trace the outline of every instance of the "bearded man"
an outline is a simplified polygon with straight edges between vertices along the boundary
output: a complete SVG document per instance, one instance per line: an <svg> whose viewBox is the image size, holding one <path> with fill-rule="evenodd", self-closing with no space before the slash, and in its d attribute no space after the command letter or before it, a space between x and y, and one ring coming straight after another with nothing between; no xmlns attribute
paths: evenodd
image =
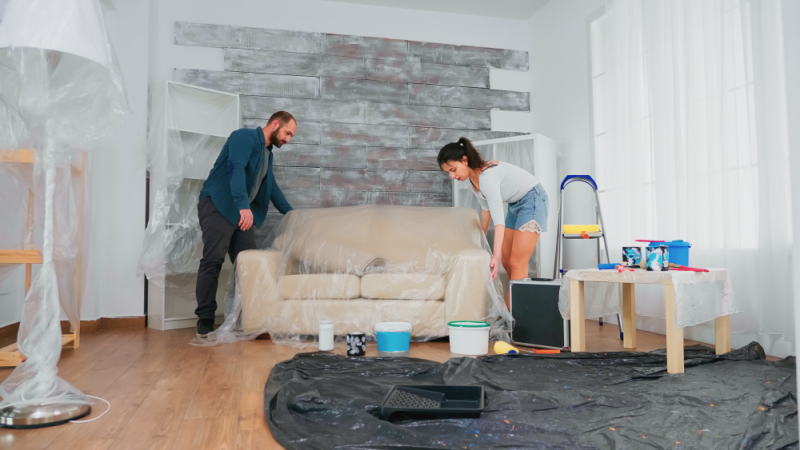
<svg viewBox="0 0 800 450"><path fill-rule="evenodd" d="M227 253L234 263L239 252L256 248L254 229L262 225L271 202L283 215L293 210L277 184L272 170L273 158L272 149L289 142L296 132L297 124L292 115L282 110L273 114L263 128L236 130L228 137L199 195L198 213L204 247L196 284L197 314L197 337L204 338L213 330L215 315L217 308L216 297L219 275Z"/></svg>

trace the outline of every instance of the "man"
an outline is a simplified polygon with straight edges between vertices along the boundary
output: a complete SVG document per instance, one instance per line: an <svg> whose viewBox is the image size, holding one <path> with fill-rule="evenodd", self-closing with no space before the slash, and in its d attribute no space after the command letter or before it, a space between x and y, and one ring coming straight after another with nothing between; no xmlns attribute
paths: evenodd
<svg viewBox="0 0 800 450"><path fill-rule="evenodd" d="M266 216L270 200L282 214L287 214L292 208L276 183L272 169L273 158L272 149L289 142L296 132L296 122L292 115L283 110L273 114L264 128L240 129L233 132L227 140L200 192L198 212L204 247L196 284L197 308L195 312L199 319L197 323L197 336L203 338L212 331L217 307L216 298L219 274L227 252L233 263L240 251L255 249L254 228L261 225Z"/></svg>

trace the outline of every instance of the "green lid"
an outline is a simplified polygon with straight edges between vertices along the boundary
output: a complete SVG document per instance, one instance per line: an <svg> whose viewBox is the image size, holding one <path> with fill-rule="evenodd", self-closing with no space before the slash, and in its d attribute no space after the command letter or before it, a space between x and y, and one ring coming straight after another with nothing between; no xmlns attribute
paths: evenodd
<svg viewBox="0 0 800 450"><path fill-rule="evenodd" d="M479 321L452 321L447 324L450 327L474 328L485 328L490 327L490 323Z"/></svg>

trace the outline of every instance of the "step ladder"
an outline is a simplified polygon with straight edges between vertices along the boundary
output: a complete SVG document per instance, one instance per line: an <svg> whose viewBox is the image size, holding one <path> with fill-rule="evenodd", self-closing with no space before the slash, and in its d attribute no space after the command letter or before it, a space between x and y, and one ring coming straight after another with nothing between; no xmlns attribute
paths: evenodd
<svg viewBox="0 0 800 450"><path fill-rule="evenodd" d="M557 229L559 233L556 250L553 279L562 279L565 272L563 268L563 248L565 239L590 239L596 241L597 250L598 264L602 263L600 248L600 240L602 239L606 259L606 263L610 263L608 248L606 237L604 232L605 228L600 205L597 184L590 175L569 175L562 181L559 194L558 225ZM564 188L573 183L582 183L591 187L593 191L595 200L595 207L597 224L587 228L587 230L574 230L575 226L565 225L563 220L564 210ZM619 314L617 314L619 328L620 340L624 338L623 322ZM601 317L599 321L600 326L604 325Z"/></svg>

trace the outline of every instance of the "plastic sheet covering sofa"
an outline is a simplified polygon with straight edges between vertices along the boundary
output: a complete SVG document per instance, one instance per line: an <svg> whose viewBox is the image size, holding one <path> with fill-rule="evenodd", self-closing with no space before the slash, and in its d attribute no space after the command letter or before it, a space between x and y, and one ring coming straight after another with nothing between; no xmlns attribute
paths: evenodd
<svg viewBox="0 0 800 450"><path fill-rule="evenodd" d="M236 314L236 304L241 304L241 334L251 337L268 331L274 341L301 347L313 342L321 319L333 320L335 334L340 337L350 332L362 331L374 337L374 323L386 321L403 321L412 323L412 340L425 340L448 335L446 322L456 320L478 320L492 322L493 337L505 337L511 320L500 293L499 283L492 280L489 265L491 255L474 210L467 208L444 208L366 205L358 206L290 211L279 227L271 249L241 252L236 261L235 300L225 315Z"/></svg>

